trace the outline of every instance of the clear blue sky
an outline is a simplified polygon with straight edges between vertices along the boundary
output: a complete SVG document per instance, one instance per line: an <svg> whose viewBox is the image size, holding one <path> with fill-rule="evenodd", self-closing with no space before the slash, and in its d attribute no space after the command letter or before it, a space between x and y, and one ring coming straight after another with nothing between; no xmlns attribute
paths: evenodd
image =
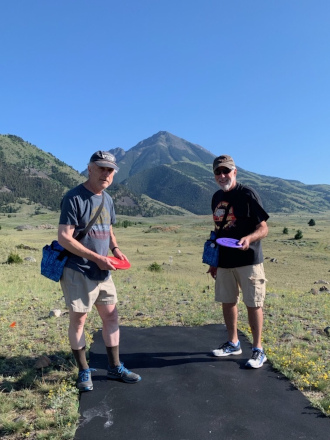
<svg viewBox="0 0 330 440"><path fill-rule="evenodd" d="M3 0L0 4L0 97L0 133L17 135L59 158L79 171L84 170L91 154L96 150L120 147L126 150L163 129L202 146L216 155L225 153L233 156L238 166L260 174L298 180L304 183L330 183L330 0L18 0Z"/></svg>

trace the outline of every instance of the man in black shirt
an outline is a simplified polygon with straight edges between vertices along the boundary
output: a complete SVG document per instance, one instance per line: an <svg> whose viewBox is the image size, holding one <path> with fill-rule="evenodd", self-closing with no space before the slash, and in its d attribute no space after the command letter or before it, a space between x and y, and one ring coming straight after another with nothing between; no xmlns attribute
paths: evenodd
<svg viewBox="0 0 330 440"><path fill-rule="evenodd" d="M249 323L253 335L252 357L246 362L246 367L253 368L260 368L267 359L262 346L261 340L263 321L263 306L266 290L266 280L264 272L261 239L267 236L268 232L267 220L270 216L264 211L259 195L251 188L236 182L237 169L233 160L229 155L221 155L214 160L213 169L216 181L221 188L212 197L212 210L216 233L218 238L224 237L238 240L238 248L220 246L218 267L210 267L209 272L216 281L215 286L215 300L221 302L225 322L228 334L228 341L212 352L214 356L222 356L237 355L242 353L238 337L237 324L239 293L239 287L243 295L243 300L247 308Z"/></svg>

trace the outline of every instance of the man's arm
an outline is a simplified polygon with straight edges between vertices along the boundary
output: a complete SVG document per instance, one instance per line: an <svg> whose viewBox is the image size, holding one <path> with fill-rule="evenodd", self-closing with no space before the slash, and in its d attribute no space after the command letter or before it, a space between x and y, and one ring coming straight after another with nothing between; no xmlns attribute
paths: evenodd
<svg viewBox="0 0 330 440"><path fill-rule="evenodd" d="M261 223L256 226L256 230L252 233L247 236L243 237L240 239L238 244L241 244L242 246L241 250L248 250L250 246L250 244L256 241L258 241L262 239L268 235L268 227L266 221L262 221Z"/></svg>
<svg viewBox="0 0 330 440"><path fill-rule="evenodd" d="M115 257L119 258L119 259L128 261L128 259L125 254L122 253L118 246L117 241L115 235L113 231L112 225L110 225L110 249Z"/></svg>
<svg viewBox="0 0 330 440"><path fill-rule="evenodd" d="M96 263L101 270L117 270L111 263L109 259L105 256L100 255L90 250L84 246L77 240L73 236L75 228L73 225L66 225L60 224L58 230L58 243L71 253L94 262Z"/></svg>

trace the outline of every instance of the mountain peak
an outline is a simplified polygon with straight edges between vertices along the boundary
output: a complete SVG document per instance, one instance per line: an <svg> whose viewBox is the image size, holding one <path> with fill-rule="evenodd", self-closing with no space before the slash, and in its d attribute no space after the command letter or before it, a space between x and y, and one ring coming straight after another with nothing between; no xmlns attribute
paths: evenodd
<svg viewBox="0 0 330 440"><path fill-rule="evenodd" d="M148 169L163 165L171 165L177 162L202 163L203 165L213 163L214 155L200 146L187 141L172 134L166 131L160 131L150 137L141 141L129 150L121 160L117 160L121 171L115 176L115 181L119 183L136 174Z"/></svg>

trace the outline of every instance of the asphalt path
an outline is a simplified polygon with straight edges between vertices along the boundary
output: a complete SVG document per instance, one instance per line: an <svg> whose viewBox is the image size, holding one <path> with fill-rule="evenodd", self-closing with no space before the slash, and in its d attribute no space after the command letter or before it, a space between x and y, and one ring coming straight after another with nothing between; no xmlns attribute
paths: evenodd
<svg viewBox="0 0 330 440"><path fill-rule="evenodd" d="M240 338L243 351L242 355L217 358L210 355L210 351L227 340L224 325L207 325L199 327L164 327L144 328L121 327L121 360L127 368L141 375L142 379L138 384L127 384L106 379L107 361L101 331L96 333L90 351L90 367L98 369L92 374L94 391L82 393L80 399L80 421L75 440L202 440L206 439L245 440L263 439L272 440L330 440L330 419L312 407L307 399L282 375L274 370L268 361L259 369L245 369L245 363L251 354L251 345L241 333Z"/></svg>

